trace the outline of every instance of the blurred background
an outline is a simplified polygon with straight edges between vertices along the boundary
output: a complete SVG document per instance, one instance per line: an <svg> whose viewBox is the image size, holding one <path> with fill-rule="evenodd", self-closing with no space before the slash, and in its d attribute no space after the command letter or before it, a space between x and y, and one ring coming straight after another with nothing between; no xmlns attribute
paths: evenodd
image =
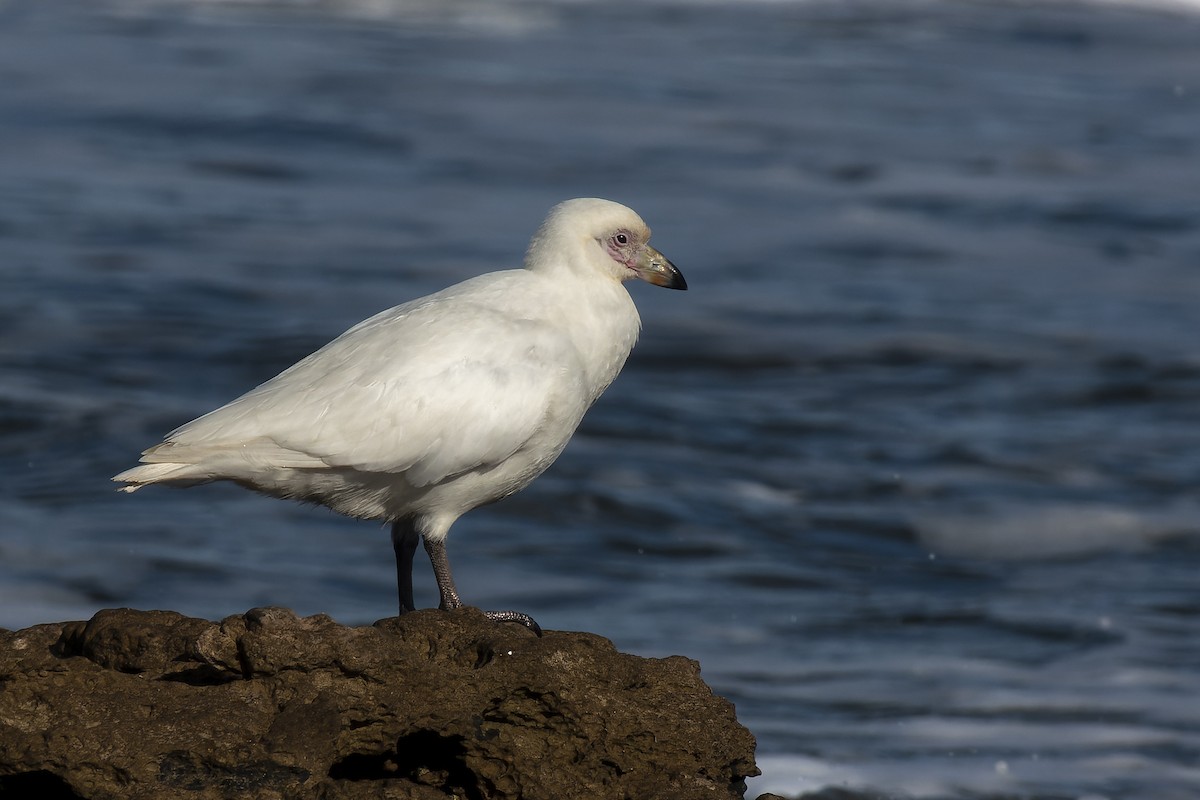
<svg viewBox="0 0 1200 800"><path fill-rule="evenodd" d="M1200 794L1200 310L1200 10L1183 3L465 1L0 0L0 627L89 617L101 607L165 608L214 619L269 604L361 625L394 613L394 569L385 529L223 486L117 495L108 479L172 428L242 393L374 312L485 271L519 265L527 240L550 205L573 196L605 196L638 209L692 287L686 294L630 285L646 324L632 359L555 466L523 494L460 519L449 542L460 588L469 603L528 611L548 628L594 631L643 656L689 655L757 737L762 776L750 790L796 795L832 786L885 797L1192 800ZM417 563L418 604L437 604L425 561Z"/></svg>

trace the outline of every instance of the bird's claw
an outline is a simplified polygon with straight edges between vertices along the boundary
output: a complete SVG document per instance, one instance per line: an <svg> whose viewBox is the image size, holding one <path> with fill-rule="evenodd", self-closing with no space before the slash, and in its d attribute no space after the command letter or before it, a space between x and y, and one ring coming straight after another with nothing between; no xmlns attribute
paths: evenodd
<svg viewBox="0 0 1200 800"><path fill-rule="evenodd" d="M539 637L543 636L543 631L536 621L530 616L521 612L513 611L484 611L486 618L496 621L516 622L528 628Z"/></svg>

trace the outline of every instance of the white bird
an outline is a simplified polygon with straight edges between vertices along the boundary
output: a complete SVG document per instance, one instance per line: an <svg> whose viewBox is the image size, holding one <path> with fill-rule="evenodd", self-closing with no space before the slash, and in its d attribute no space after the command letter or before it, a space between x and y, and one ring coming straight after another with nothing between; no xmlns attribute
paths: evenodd
<svg viewBox="0 0 1200 800"><path fill-rule="evenodd" d="M113 476L127 493L155 483L186 487L225 479L267 495L321 504L351 517L389 522L396 559L400 614L413 610L412 563L418 540L423 539L438 585L443 610L462 606L451 573L444 543L452 524L464 513L522 490L559 456L586 412L621 370L641 330L638 313L622 282L635 277L666 288L687 289L679 269L648 243L651 231L633 210L612 201L589 198L565 201L552 209L529 244L523 269L491 272L382 312L358 324L311 355L241 397L174 430L141 455L141 465ZM494 619L518 621L539 632L537 624L524 613L487 612Z"/></svg>

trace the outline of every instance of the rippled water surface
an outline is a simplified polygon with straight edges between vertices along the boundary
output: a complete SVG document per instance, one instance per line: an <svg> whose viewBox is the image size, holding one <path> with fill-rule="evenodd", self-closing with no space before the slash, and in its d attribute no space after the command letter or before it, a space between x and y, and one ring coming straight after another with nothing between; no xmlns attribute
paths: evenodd
<svg viewBox="0 0 1200 800"><path fill-rule="evenodd" d="M760 790L793 795L835 785L907 798L1200 798L1200 48L1200 12L1174 6L984 3L255 3L143 0L47 3L0 1L0 626L86 617L106 606L170 608L212 619L273 603L359 625L393 613L394 576L387 534L377 526L219 486L118 496L107 479L172 427L236 396L375 311L483 271L515 265L545 209L567 196L609 196L639 210L692 286L685 294L632 285L646 325L632 359L555 467L521 495L461 519L449 542L461 590L480 606L525 609L549 628L595 630L633 653L691 655L759 739ZM418 564L419 603L435 603L432 575Z"/></svg>

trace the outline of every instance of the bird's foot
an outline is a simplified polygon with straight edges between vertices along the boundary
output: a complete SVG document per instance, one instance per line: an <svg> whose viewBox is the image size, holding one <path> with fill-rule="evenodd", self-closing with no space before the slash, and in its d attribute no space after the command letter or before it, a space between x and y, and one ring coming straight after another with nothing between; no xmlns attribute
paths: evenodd
<svg viewBox="0 0 1200 800"><path fill-rule="evenodd" d="M446 552L444 539L431 539L427 534L424 538L424 545L431 562L440 593L439 607L444 610L458 609L464 605L455 587ZM512 621L523 625L540 637L543 633L541 627L529 615L514 611L484 611L486 618L496 621ZM401 572L401 609L409 598L403 593L406 586ZM404 553L398 549L397 554L398 559ZM402 544L409 544L408 539L403 539Z"/></svg>
<svg viewBox="0 0 1200 800"><path fill-rule="evenodd" d="M543 631L539 624L530 616L524 613L515 611L481 611L485 617L493 621L506 622L516 622L526 627L539 637L543 636ZM416 610L400 606L399 611L399 616L403 616ZM445 606L440 606L441 610L447 610ZM453 608L462 608L462 604Z"/></svg>
<svg viewBox="0 0 1200 800"><path fill-rule="evenodd" d="M487 618L496 621L507 621L516 622L523 625L540 637L543 635L543 631L536 621L530 616L521 612L513 611L485 611L484 613Z"/></svg>

